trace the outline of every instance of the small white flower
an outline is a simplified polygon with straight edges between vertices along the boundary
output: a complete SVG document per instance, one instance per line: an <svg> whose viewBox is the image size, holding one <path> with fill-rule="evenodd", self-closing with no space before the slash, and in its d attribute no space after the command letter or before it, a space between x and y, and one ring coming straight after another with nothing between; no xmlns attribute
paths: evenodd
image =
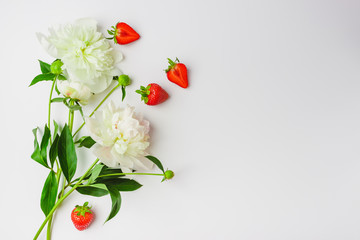
<svg viewBox="0 0 360 240"><path fill-rule="evenodd" d="M59 81L57 82L57 86L59 90L65 97L69 97L73 99L78 100L82 105L86 105L91 95L90 89L85 85L81 83L64 80L65 81Z"/></svg>
<svg viewBox="0 0 360 240"><path fill-rule="evenodd" d="M123 172L131 172L131 170L136 170L140 168L149 168L153 165L149 160L145 159L146 151L149 145L149 133L150 127L149 122L145 120L139 115L134 112L134 107L127 106L126 108L116 108L112 102L102 111L95 114L95 118L86 118L86 125L90 132L90 136L97 142L93 147L94 154L107 166L117 168L121 168Z"/></svg>
<svg viewBox="0 0 360 240"><path fill-rule="evenodd" d="M80 82L88 86L93 93L99 93L103 91L111 84L113 77L121 74L121 71L114 65L122 59L122 55L118 52L113 50L110 45L108 40L103 35L103 34L97 31L96 22L95 20L87 19L81 19L72 24L69 24L49 29L50 34L47 38L45 35L38 33L37 35L40 42L50 55L63 61L67 73L71 81Z"/></svg>

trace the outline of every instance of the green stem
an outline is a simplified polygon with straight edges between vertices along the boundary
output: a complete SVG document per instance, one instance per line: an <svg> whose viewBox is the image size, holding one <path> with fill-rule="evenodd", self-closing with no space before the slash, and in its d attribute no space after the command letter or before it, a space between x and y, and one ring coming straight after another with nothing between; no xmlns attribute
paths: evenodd
<svg viewBox="0 0 360 240"><path fill-rule="evenodd" d="M50 93L48 105L48 122L47 124L50 131L51 127L51 107L52 101L51 103L53 91L54 90L57 79L57 76L56 76L53 81ZM59 164L57 159L55 159L57 167L58 170L59 168ZM52 144L52 140L50 137L50 145Z"/></svg>
<svg viewBox="0 0 360 240"><path fill-rule="evenodd" d="M98 178L111 176L117 176L132 175L142 175L157 176L165 176L164 174L148 173L138 173L134 172L132 173L120 173L110 174L102 175L98 176Z"/></svg>
<svg viewBox="0 0 360 240"><path fill-rule="evenodd" d="M52 96L56 81L57 78L55 77L53 81L50 93L48 107L48 127L50 130L50 120L51 116L50 118L51 114L51 104Z"/></svg>
<svg viewBox="0 0 360 240"><path fill-rule="evenodd" d="M52 216L52 215L59 205L82 183L82 181L85 177L92 169L97 163L99 160L100 159L96 159L92 165L90 167L74 186L64 195L58 200L52 209L47 216L38 230L34 238L34 240L36 240L40 234L46 224L50 219Z"/></svg>
<svg viewBox="0 0 360 240"><path fill-rule="evenodd" d="M52 226L53 215L51 215L51 217L49 219L47 227L47 240L50 240L51 238L51 224ZM56 178L57 182L58 183L60 182L61 172L62 174L62 170L61 168L59 169L58 167L59 170L56 175L57 179Z"/></svg>
<svg viewBox="0 0 360 240"><path fill-rule="evenodd" d="M70 131L71 132L73 127L74 117L74 111L70 109L69 110L69 116L68 123ZM51 215L48 222L47 229L47 240L51 240L51 226L53 218L53 215ZM62 189L59 195L59 201L62 196L64 192L65 188L65 180L62 186ZM58 167L59 171L59 173L57 176L57 181L58 185L60 182L61 170L62 169ZM70 100L70 106L72 106L74 105L74 101L72 100Z"/></svg>
<svg viewBox="0 0 360 240"><path fill-rule="evenodd" d="M72 132L74 119L74 111L70 109L69 110L69 116L68 123L70 131L71 132ZM68 105L72 106L74 105L74 101L72 100L70 100L70 104Z"/></svg>
<svg viewBox="0 0 360 240"><path fill-rule="evenodd" d="M137 173L133 172L135 173L120 173L110 174L102 175L98 176L98 178L102 177L117 176L134 175L142 175L157 176L161 176L165 177L165 175L163 174L147 173ZM68 187L72 185L77 180L75 180L69 183L65 186L63 191Z"/></svg>
<svg viewBox="0 0 360 240"><path fill-rule="evenodd" d="M52 101L51 103L53 91L56 83L57 77L55 77L53 81L52 86L50 92L49 100L48 105L48 125L49 131L51 128L50 122L51 120L51 107ZM50 240L51 238L51 231L52 215L49 220L49 222L47 228L47 240ZM59 168L57 160L56 159L57 170L58 168L60 172L61 170ZM52 144L52 141L50 137L50 144ZM59 173L58 177L60 175Z"/></svg>
<svg viewBox="0 0 360 240"><path fill-rule="evenodd" d="M89 117L93 116L93 115L98 109L106 100L119 86L122 86L119 84L117 84L104 98L97 106L89 116ZM75 132L73 136L74 137L82 128L85 124L85 122L83 122L83 123Z"/></svg>
<svg viewBox="0 0 360 240"><path fill-rule="evenodd" d="M53 214L52 214L49 219L47 227L47 238L46 238L47 240L51 240L51 227L53 218ZM57 179L57 183L61 182L60 181L61 173L62 171L60 167L60 169L58 168L59 170L56 175Z"/></svg>
<svg viewBox="0 0 360 240"><path fill-rule="evenodd" d="M51 240L51 228L53 216L52 214L51 217L49 219L47 227L47 238L45 239L50 240Z"/></svg>

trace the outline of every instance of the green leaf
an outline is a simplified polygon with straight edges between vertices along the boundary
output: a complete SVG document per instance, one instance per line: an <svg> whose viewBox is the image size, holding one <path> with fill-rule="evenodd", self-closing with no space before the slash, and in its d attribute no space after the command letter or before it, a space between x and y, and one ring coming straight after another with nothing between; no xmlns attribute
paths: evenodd
<svg viewBox="0 0 360 240"><path fill-rule="evenodd" d="M76 171L77 163L77 159L74 142L73 141L72 135L69 129L68 125L65 125L62 131L59 139L58 148L58 154L60 165L66 178L68 182L70 182L74 175Z"/></svg>
<svg viewBox="0 0 360 240"><path fill-rule="evenodd" d="M41 198L41 203L40 201L41 208L46 217L47 216L55 204L56 199L57 195L58 185L55 173L51 170L46 180L42 191Z"/></svg>
<svg viewBox="0 0 360 240"><path fill-rule="evenodd" d="M50 73L51 71L50 65L51 67L51 65L40 60L38 60L40 64L40 68L42 73Z"/></svg>
<svg viewBox="0 0 360 240"><path fill-rule="evenodd" d="M74 106L69 106L69 110L70 109L74 111L78 110L82 110L81 106L77 105L72 105Z"/></svg>
<svg viewBox="0 0 360 240"><path fill-rule="evenodd" d="M57 98L55 98L51 99L51 102L64 102L62 101L66 98L59 97Z"/></svg>
<svg viewBox="0 0 360 240"><path fill-rule="evenodd" d="M47 146L48 146L51 135L49 128L48 128L46 124L44 128L44 133L42 139L40 147L40 150L42 157L47 164Z"/></svg>
<svg viewBox="0 0 360 240"><path fill-rule="evenodd" d="M110 168L104 165L104 166L100 174L101 176L111 174L122 173L122 170L120 169L114 168ZM102 179L105 179L114 178L114 176L111 176L107 177L102 177ZM121 176L116 176L119 177L123 177L126 175L119 175Z"/></svg>
<svg viewBox="0 0 360 240"><path fill-rule="evenodd" d="M58 133L59 127L59 126L55 120L53 120L54 128L54 136Z"/></svg>
<svg viewBox="0 0 360 240"><path fill-rule="evenodd" d="M77 188L76 189L78 192L84 195L88 195L97 197L101 197L104 196L108 194L108 190L106 188L103 184L104 188L101 188L94 185L90 185L92 186L80 186ZM100 185L99 183L98 185Z"/></svg>
<svg viewBox="0 0 360 240"><path fill-rule="evenodd" d="M92 169L90 177L88 181L88 184L90 184L94 182L101 172L101 171L104 166L105 165L99 164L97 165Z"/></svg>
<svg viewBox="0 0 360 240"><path fill-rule="evenodd" d="M31 156L32 159L36 161L42 165L47 168L49 168L48 164L47 163L46 159L44 159L41 153L39 145L37 139L37 129L39 128L36 128L32 130L34 135L34 151Z"/></svg>
<svg viewBox="0 0 360 240"><path fill-rule="evenodd" d="M82 108L77 100L76 103L80 108L79 111L81 115L84 122L85 122L85 120Z"/></svg>
<svg viewBox="0 0 360 240"><path fill-rule="evenodd" d="M74 111L78 110L82 111L82 109L80 105L70 105L66 100L69 98L65 98L64 97L63 102L70 110Z"/></svg>
<svg viewBox="0 0 360 240"><path fill-rule="evenodd" d="M134 191L143 186L136 181L131 179L123 178L115 178L113 175L113 178L103 179L97 179L96 183L101 183L106 185L107 186L111 186L115 187L118 191Z"/></svg>
<svg viewBox="0 0 360 240"><path fill-rule="evenodd" d="M118 212L119 212L121 204L121 196L119 191L113 186L107 186L107 188L111 198L112 204L111 210L109 215L105 223L114 217L115 217Z"/></svg>
<svg viewBox="0 0 360 240"><path fill-rule="evenodd" d="M67 80L65 76L63 75L58 75L57 78L59 80Z"/></svg>
<svg viewBox="0 0 360 240"><path fill-rule="evenodd" d="M152 161L164 174L165 172L161 162L156 157L149 155L144 157L148 158L151 162Z"/></svg>
<svg viewBox="0 0 360 240"><path fill-rule="evenodd" d="M56 136L50 148L49 157L50 159L51 167L53 167L56 157L57 159L58 153L58 148L59 136L57 133Z"/></svg>
<svg viewBox="0 0 360 240"><path fill-rule="evenodd" d="M60 95L61 94L57 86L57 81L55 85L55 90L58 95Z"/></svg>
<svg viewBox="0 0 360 240"><path fill-rule="evenodd" d="M31 86L41 81L50 81L54 80L55 76L54 74L50 73L43 73L38 75L34 78L29 86Z"/></svg>
<svg viewBox="0 0 360 240"><path fill-rule="evenodd" d="M126 94L125 87L123 86L121 87L122 93L122 102L125 98Z"/></svg>
<svg viewBox="0 0 360 240"><path fill-rule="evenodd" d="M79 144L79 147L91 148L96 142L89 136L85 136L81 137L77 142L76 140L75 144Z"/></svg>

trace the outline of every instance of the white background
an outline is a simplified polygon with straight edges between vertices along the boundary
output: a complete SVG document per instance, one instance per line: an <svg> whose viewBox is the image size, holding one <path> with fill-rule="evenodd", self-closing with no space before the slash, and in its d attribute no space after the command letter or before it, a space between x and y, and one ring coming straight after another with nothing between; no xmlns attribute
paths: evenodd
<svg viewBox="0 0 360 240"><path fill-rule="evenodd" d="M85 196L74 193L63 204L56 215L52 239L229 239L264 240L312 239L317 240L360 239L360 138L360 80L360 2L355 0L327 0L291 1L285 0L209 1L92 1L4 1L0 2L1 37L0 41L1 91L0 97L1 115L0 122L1 176L0 219L1 239L32 239L44 218L39 202L42 187L48 171L30 158L33 148L32 128L46 124L50 83L46 82L28 87L33 77L40 73L37 59L49 62L53 61L37 42L35 32L46 33L50 25L71 22L78 18L91 17L97 20L103 32L118 21L125 21L141 34L141 40L125 46L114 46L126 56L119 67L135 81L128 89L127 103L133 105L152 123L150 152L177 174L172 181L161 183L158 177L143 177L136 179L144 185L139 191L122 194L123 200L119 214L107 224L103 224L110 210L111 202L109 196L98 198ZM151 82L160 83L171 96L167 102L157 106L147 106L140 102L134 89ZM189 89L183 89L168 81L163 71L167 66L166 57L178 58L189 67ZM88 230L79 233L71 224L70 213L75 204L81 204L88 200L96 213L96 220ZM78 176L94 160L94 156L79 152ZM53 110L52 118L66 121L67 113L59 104ZM122 105L119 90L112 98L118 105ZM84 112L89 113L99 100L99 95ZM77 115L77 124L82 123ZM46 239L43 233L39 239Z"/></svg>

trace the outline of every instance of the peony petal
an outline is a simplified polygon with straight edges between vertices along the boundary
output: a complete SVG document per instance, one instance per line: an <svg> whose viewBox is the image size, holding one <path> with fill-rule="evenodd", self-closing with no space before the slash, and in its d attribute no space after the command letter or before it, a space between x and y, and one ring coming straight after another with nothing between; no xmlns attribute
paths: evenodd
<svg viewBox="0 0 360 240"><path fill-rule="evenodd" d="M94 94L97 94L102 92L109 87L113 80L113 75L107 74L102 74L100 77L94 78L89 83L87 79L88 84L86 84Z"/></svg>
<svg viewBox="0 0 360 240"><path fill-rule="evenodd" d="M119 76L123 74L121 70L119 68L115 67L110 71L110 75L115 76Z"/></svg>
<svg viewBox="0 0 360 240"><path fill-rule="evenodd" d="M114 168L119 166L118 165L115 158L112 155L110 150L112 149L109 147L104 147L99 144L96 143L92 148L95 156L100 159L100 161L106 165L106 166Z"/></svg>
<svg viewBox="0 0 360 240"><path fill-rule="evenodd" d="M90 133L90 135L93 139L95 141L100 144L102 144L103 141L101 137L99 136L101 135L100 130L99 121L93 118L86 117L85 120L85 124Z"/></svg>
<svg viewBox="0 0 360 240"><path fill-rule="evenodd" d="M132 171L130 168L122 167L119 168L121 169L123 173L131 173ZM131 177L127 177L131 179L133 178Z"/></svg>
<svg viewBox="0 0 360 240"><path fill-rule="evenodd" d="M111 52L112 57L113 55L114 63L117 64L123 60L123 55L120 51L116 51L114 50L112 51Z"/></svg>
<svg viewBox="0 0 360 240"><path fill-rule="evenodd" d="M38 40L46 52L51 56L55 58L59 58L58 57L57 51L54 45L49 42L47 37L44 34L40 33L36 33Z"/></svg>
<svg viewBox="0 0 360 240"><path fill-rule="evenodd" d="M137 167L136 170L139 170L139 168L146 170L152 169L153 165L153 163L147 159L143 158L137 159L138 158L133 158L133 160L135 163Z"/></svg>
<svg viewBox="0 0 360 240"><path fill-rule="evenodd" d="M149 146L147 131L148 131L149 125L147 121L143 119L137 119L133 107L129 106L125 108L117 108L112 100L108 105L101 111L96 112L94 118L86 118L86 124L90 132L90 136L97 142L94 152L103 162L109 166L121 168L128 172L134 169L148 169L152 167L152 162L143 157L147 155L146 150ZM140 120L145 123L145 126L140 123Z"/></svg>
<svg viewBox="0 0 360 240"><path fill-rule="evenodd" d="M84 26L89 27L96 29L97 29L97 21L93 19L89 18L80 18L82 19L77 19L75 22L76 25Z"/></svg>

